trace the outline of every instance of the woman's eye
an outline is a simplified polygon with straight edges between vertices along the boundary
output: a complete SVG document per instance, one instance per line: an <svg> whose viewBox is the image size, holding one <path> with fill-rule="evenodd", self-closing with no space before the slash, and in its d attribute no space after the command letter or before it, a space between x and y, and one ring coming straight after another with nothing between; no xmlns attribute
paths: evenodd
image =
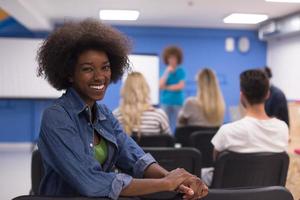
<svg viewBox="0 0 300 200"><path fill-rule="evenodd" d="M111 69L110 65L107 65L102 68L106 71L110 71Z"/></svg>
<svg viewBox="0 0 300 200"><path fill-rule="evenodd" d="M86 72L90 72L94 70L93 69L92 67L84 67L83 66L82 71Z"/></svg>

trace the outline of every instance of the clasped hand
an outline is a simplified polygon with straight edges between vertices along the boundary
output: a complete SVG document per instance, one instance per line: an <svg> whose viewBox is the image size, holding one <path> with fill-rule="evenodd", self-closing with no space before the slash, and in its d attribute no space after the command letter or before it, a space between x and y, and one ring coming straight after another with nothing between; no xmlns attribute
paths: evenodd
<svg viewBox="0 0 300 200"><path fill-rule="evenodd" d="M183 199L186 200L194 200L199 199L207 195L208 193L208 187L204 184L200 178L191 174L185 170L181 168L178 168L172 171L164 178L166 182L170 191L177 191L183 194Z"/></svg>

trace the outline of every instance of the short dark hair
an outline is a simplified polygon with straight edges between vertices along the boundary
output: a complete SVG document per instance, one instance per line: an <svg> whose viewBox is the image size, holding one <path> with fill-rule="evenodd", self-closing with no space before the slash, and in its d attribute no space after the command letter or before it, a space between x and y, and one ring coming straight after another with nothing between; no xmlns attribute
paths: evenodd
<svg viewBox="0 0 300 200"><path fill-rule="evenodd" d="M266 74L269 79L272 78L272 71L267 65L266 67L265 65L264 70Z"/></svg>
<svg viewBox="0 0 300 200"><path fill-rule="evenodd" d="M96 50L103 51L107 54L111 67L111 81L116 82L120 79L125 71L129 69L129 63L128 56L131 46L128 38L115 29L107 25L102 24L100 21L92 19L87 19L80 22L68 22L64 24L50 35L42 44L38 51L37 60L39 65L38 70L38 76L43 76L52 86L58 90L66 89L70 87L71 85L69 78L73 73L78 58L80 54L87 50Z"/></svg>
<svg viewBox="0 0 300 200"><path fill-rule="evenodd" d="M250 69L252 70L247 70L241 73L240 76L240 88L243 94L244 94L248 101L251 105L256 104L262 103L264 102L269 90L269 81L264 71L259 69Z"/></svg>
<svg viewBox="0 0 300 200"><path fill-rule="evenodd" d="M177 59L177 63L180 64L182 63L183 58L183 54L181 48L180 48L176 46L169 46L165 48L163 52L163 59L165 64L168 65L168 58L171 56L175 56Z"/></svg>

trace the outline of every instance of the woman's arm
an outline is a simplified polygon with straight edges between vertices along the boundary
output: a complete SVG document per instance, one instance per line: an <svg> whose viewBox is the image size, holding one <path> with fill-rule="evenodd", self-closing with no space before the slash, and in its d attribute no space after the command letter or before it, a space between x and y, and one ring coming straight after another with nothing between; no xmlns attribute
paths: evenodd
<svg viewBox="0 0 300 200"><path fill-rule="evenodd" d="M159 81L159 85L160 89L165 89L166 85L166 82L169 75L169 71L167 68L164 73L160 79Z"/></svg>
<svg viewBox="0 0 300 200"><path fill-rule="evenodd" d="M179 83L171 85L165 87L164 89L172 91L176 91L181 90L185 87L185 83L183 80L179 82Z"/></svg>
<svg viewBox="0 0 300 200"><path fill-rule="evenodd" d="M158 164L156 163L151 164L149 167L147 167L144 173L144 178L162 178L166 177L169 173L169 171L168 171L162 167Z"/></svg>
<svg viewBox="0 0 300 200"><path fill-rule="evenodd" d="M150 165L146 171L148 171L148 175L154 175L154 177L158 177L161 175L167 174L165 177L161 178L154 178L148 179L150 178L140 179L133 179L130 184L121 191L121 195L124 196L137 196L149 194L158 192L167 191L175 191L184 181L190 177L190 174L183 169L179 168L170 172L168 172L156 164L156 165L152 166L152 168ZM159 173L154 173L157 172Z"/></svg>

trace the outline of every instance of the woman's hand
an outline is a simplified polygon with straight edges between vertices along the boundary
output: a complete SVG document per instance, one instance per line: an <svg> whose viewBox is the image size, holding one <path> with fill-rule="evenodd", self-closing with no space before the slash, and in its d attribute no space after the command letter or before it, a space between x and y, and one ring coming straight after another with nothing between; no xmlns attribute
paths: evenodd
<svg viewBox="0 0 300 200"><path fill-rule="evenodd" d="M184 194L183 197L184 200L195 200L204 197L208 194L208 188L201 180L201 179L195 176L191 176L182 183L179 187L177 191ZM194 192L191 192L187 189L190 189Z"/></svg>
<svg viewBox="0 0 300 200"><path fill-rule="evenodd" d="M173 191L177 190L182 183L186 180L191 177L191 174L190 174L185 170L181 168L176 168L178 169L173 170L166 175L163 179L163 185L164 185L166 190L169 191Z"/></svg>
<svg viewBox="0 0 300 200"><path fill-rule="evenodd" d="M175 70L174 67L170 66L169 65L166 69L167 72L170 73L174 71Z"/></svg>

